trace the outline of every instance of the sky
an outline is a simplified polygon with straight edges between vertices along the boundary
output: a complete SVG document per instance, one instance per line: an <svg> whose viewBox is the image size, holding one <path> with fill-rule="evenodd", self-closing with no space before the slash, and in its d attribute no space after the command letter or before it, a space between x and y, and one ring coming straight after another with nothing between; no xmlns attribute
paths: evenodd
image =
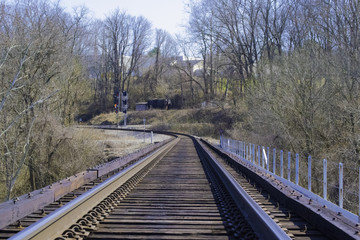
<svg viewBox="0 0 360 240"><path fill-rule="evenodd" d="M90 11L92 16L98 19L103 19L113 11L114 9L119 8L122 10L126 10L127 13L133 16L143 16L151 22L154 28L160 28L165 30L172 34L174 34L182 32L181 28L186 22L186 4L189 0L60 0L60 5L70 12L72 8L76 6L85 5Z"/></svg>

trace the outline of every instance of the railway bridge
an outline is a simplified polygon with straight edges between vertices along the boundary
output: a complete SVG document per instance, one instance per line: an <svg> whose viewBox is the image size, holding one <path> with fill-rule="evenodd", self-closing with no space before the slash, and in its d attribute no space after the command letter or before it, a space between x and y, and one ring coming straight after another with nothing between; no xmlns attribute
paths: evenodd
<svg viewBox="0 0 360 240"><path fill-rule="evenodd" d="M269 170L270 162L269 151L263 148L221 137L221 145L214 145L198 137L175 133L161 132L173 136L162 142L152 144L140 151L98 166L42 189L0 205L0 239L192 239L360 239L358 217L342 208L323 199L286 179Z"/></svg>

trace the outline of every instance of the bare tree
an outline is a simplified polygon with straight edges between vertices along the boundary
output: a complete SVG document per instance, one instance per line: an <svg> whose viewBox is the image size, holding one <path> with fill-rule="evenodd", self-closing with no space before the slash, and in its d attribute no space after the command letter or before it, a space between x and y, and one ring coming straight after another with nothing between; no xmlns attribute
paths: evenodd
<svg viewBox="0 0 360 240"><path fill-rule="evenodd" d="M266 55L269 60L273 60L276 50L278 55L281 55L285 44L284 36L286 32L289 20L293 5L290 5L287 0L265 0L260 3L261 15L262 17L259 23L259 27L261 28L263 35L263 48L262 52L266 52Z"/></svg>
<svg viewBox="0 0 360 240"><path fill-rule="evenodd" d="M236 104L236 99L242 96L246 89L249 81L253 81L254 67L255 62L259 59L259 53L260 49L259 45L259 31L258 27L260 7L258 1L239 1L231 0L211 1L204 1L205 6L211 6L211 8L206 15L207 16L211 15L211 29L207 32L212 32L212 44L216 44L216 48L212 47L214 49L220 50L222 54L228 58L231 63L231 65L235 67L236 73L233 77L237 80L232 84L233 100Z"/></svg>
<svg viewBox="0 0 360 240"><path fill-rule="evenodd" d="M127 84L126 89L129 90L131 76L134 72L140 61L141 57L145 55L147 49L149 48L152 30L151 29L151 24L148 20L141 16L139 17L132 17L130 23L132 36L131 41L131 48L129 52L130 56L129 63L127 69L123 71L122 85L122 89L125 89L125 83Z"/></svg>
<svg viewBox="0 0 360 240"><path fill-rule="evenodd" d="M358 137L360 130L358 126L359 119L359 109L360 95L359 91L360 87L359 83L360 79L360 72L359 68L360 60L360 1L341 1L332 2L330 11L332 14L332 24L333 32L332 37L334 40L336 48L336 66L338 66L341 73L341 79L340 84L342 92L341 93L341 104L345 118L345 126L347 126L347 131L348 135L346 137L349 148L349 154L346 155L354 160L360 165L360 142Z"/></svg>
<svg viewBox="0 0 360 240"><path fill-rule="evenodd" d="M106 18L105 23L105 30L107 37L106 41L109 41L109 60L112 66L113 74L113 87L114 95L118 95L124 88L124 78L125 74L124 72L127 67L128 62L126 58L131 45L130 44L130 33L131 35L130 23L131 17L125 12L121 12L120 9L116 9L111 15Z"/></svg>
<svg viewBox="0 0 360 240"><path fill-rule="evenodd" d="M142 17L133 17L117 9L105 21L105 31L109 45L105 44L104 47L110 47L108 51L109 53L109 60L112 66L113 74L113 83L114 95L117 96L119 92L129 90L130 82L131 77L138 65L141 58L144 54L150 43L149 41L151 36L151 25L149 21Z"/></svg>
<svg viewBox="0 0 360 240"><path fill-rule="evenodd" d="M199 54L202 60L202 78L204 85L204 96L205 100L209 101L212 97L214 93L214 62L213 60L214 50L216 46L216 43L214 43L216 36L214 27L213 10L211 7L212 1L204 1L197 3L193 3L190 10L190 18L189 22L188 31L191 34L193 43L197 45L199 49Z"/></svg>
<svg viewBox="0 0 360 240"><path fill-rule="evenodd" d="M73 21L57 4L50 4L45 1L25 1L21 0L10 3L2 2L0 18L2 25L0 36L1 43L0 48L1 55L0 78L0 140L1 144L0 159L0 174L7 187L7 198L11 198L19 188L17 183L26 176L24 172L28 172L28 177L23 189L32 190L38 188L43 180L43 175L37 171L38 166L42 164L42 159L34 155L38 148L44 147L38 145L36 141L32 141L35 135L43 133L42 127L33 128L39 120L38 116L44 114L53 114L68 122L73 121L73 115L79 101L78 96L80 96L79 85L84 86L85 81L82 81L81 60L77 55L82 53L79 49L80 43L78 38L84 34L79 32L83 29L79 19L74 20L74 29L67 24Z"/></svg>
<svg viewBox="0 0 360 240"><path fill-rule="evenodd" d="M98 20L92 24L92 29L93 43L92 45L94 49L93 52L94 54L90 63L89 70L89 74L94 81L93 83L94 93L93 105L95 109L94 113L99 113L103 111L109 107L109 103L114 99L108 99L111 95L113 84L111 81L111 76L113 65L111 55L112 54L110 41L108 41L106 30L103 22Z"/></svg>

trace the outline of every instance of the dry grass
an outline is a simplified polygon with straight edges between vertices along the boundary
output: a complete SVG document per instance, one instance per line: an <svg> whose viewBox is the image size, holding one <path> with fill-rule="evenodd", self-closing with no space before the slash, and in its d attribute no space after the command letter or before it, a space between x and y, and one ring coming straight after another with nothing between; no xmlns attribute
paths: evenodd
<svg viewBox="0 0 360 240"><path fill-rule="evenodd" d="M43 135L38 134L34 140L39 146L33 156L36 156L37 172L40 174L37 183L39 188L47 185L95 166L100 163L109 161L115 158L129 154L150 144L150 134L146 134L146 141L144 142L144 132L130 132L114 130L106 130L74 127L64 128L58 126L51 128L45 128L50 132L46 132L46 136L51 135L55 142L60 144L49 146L48 145L49 143ZM12 197L19 196L31 191L29 183L29 172L27 167L23 167L15 185ZM0 181L0 201L6 199L6 187L4 181ZM159 142L170 137L154 134L153 142ZM49 149L54 151L51 160L47 161L45 157L49 155Z"/></svg>
<svg viewBox="0 0 360 240"><path fill-rule="evenodd" d="M215 138L218 137L220 129L230 129L234 123L233 120L233 112L219 108L209 108L207 109L193 109L171 110L154 110L137 112L135 111L130 111L128 117L128 125L139 125L143 124L143 119L146 118L146 125L153 130L165 130L186 133L202 137L211 137ZM102 114L92 119L89 123L92 124L116 124L115 113L110 113L108 114Z"/></svg>
<svg viewBox="0 0 360 240"><path fill-rule="evenodd" d="M142 148L151 143L149 132L145 134L145 143L144 140L144 132L132 132L128 131L108 130L99 129L83 128L77 128L76 131L79 136L86 135L88 140L96 144L99 149L103 154L103 158L106 160L111 160L118 157L123 156ZM154 134L153 138L153 142L158 142L170 138L167 136L160 135L158 134Z"/></svg>
<svg viewBox="0 0 360 240"><path fill-rule="evenodd" d="M116 113L112 112L114 113L103 113L94 117L94 118L89 121L89 124L96 124L94 125L100 124L107 121L113 124L115 124L117 122ZM118 118L122 119L122 114L119 114L120 117Z"/></svg>

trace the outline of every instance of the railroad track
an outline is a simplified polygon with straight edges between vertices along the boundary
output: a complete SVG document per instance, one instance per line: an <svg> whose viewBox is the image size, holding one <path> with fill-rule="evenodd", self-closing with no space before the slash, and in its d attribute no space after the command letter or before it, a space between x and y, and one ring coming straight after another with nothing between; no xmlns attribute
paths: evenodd
<svg viewBox="0 0 360 240"><path fill-rule="evenodd" d="M249 195L253 199L257 202L262 209L293 239L315 239L319 240L328 239L324 234L320 232L307 221L301 217L298 213L288 208L283 204L280 204L280 201L271 196L269 192L261 185L257 183L246 175L245 173L232 162L222 157L213 149L207 148L207 149L216 159L231 175Z"/></svg>
<svg viewBox="0 0 360 240"><path fill-rule="evenodd" d="M221 217L206 177L192 142L190 138L181 138L180 142L145 176L142 180L113 210L98 226L98 229L89 235L87 239L102 239L106 238L133 239L143 239L147 238L156 239L227 239L227 233L223 225Z"/></svg>
<svg viewBox="0 0 360 240"><path fill-rule="evenodd" d="M295 239L360 239L359 230L359 224L352 222L344 217L339 213L327 209L325 205L322 205L311 199L304 196L300 193L284 184L255 166L243 161L235 156L226 153L206 142L202 141L203 146L213 159L220 163L232 177L241 187L263 210L267 214L287 233L290 238Z"/></svg>
<svg viewBox="0 0 360 240"><path fill-rule="evenodd" d="M183 135L155 152L148 157L106 179L104 178L89 191L76 193L76 198L48 216L13 236L13 239L63 239L67 238L80 239L200 239L321 239L328 239L318 228L299 216L295 210L288 208L285 204L270 195L260 183L250 179L237 165L215 149L210 149L198 140ZM339 230L343 240L349 236ZM30 224L22 221L24 227ZM339 235L330 235L336 239ZM353 234L350 239L357 236ZM4 233L2 229L0 236Z"/></svg>

